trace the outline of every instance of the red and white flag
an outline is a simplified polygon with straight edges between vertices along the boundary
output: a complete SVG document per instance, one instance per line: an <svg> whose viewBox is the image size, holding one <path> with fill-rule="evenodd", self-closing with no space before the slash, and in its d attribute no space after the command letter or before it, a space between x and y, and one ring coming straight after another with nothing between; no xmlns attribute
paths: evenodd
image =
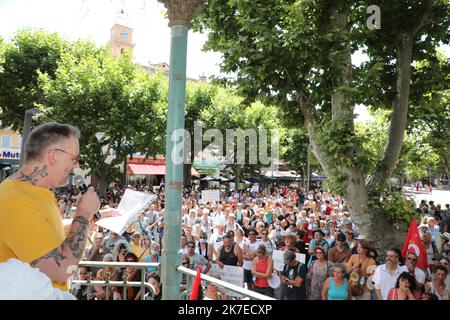
<svg viewBox="0 0 450 320"><path fill-rule="evenodd" d="M416 254L418 258L417 267L424 270L428 267L427 260L427 256L425 248L420 237L415 218L412 221L407 235L401 252L403 257L406 257L407 253L412 252Z"/></svg>

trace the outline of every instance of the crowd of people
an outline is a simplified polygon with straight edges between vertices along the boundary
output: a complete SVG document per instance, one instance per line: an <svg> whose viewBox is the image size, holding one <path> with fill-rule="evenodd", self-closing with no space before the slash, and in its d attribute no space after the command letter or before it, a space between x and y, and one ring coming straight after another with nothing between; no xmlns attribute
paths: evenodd
<svg viewBox="0 0 450 320"><path fill-rule="evenodd" d="M292 188L282 185L276 185L261 192L253 192L249 189L237 193L231 190L224 190L221 202L202 203L200 192L185 189L181 217L181 235L182 265L195 271L200 265L203 272L218 278L218 274L211 274L212 266L216 265L221 269L225 265L243 267L244 288L282 300L446 300L450 298L449 262L450 256L450 246L443 234L450 231L449 204L443 208L423 201L417 209L421 216L419 232L427 253L428 268L423 270L417 267L418 258L414 252L409 252L404 258L396 247L384 252L378 252L369 246L352 221L350 212L343 198L319 188L306 192L301 188ZM164 233L164 187L156 190L158 196L120 236L98 226L84 255L84 260L96 261L145 262L160 262ZM84 280L90 275L92 280L119 280L140 281L141 275L139 269L87 268L79 268L78 278ZM72 292L80 299L106 299L105 287L97 286L93 288L73 285ZM155 287L156 299L162 298L162 288L159 268L154 267L145 269L146 279ZM113 184L108 190L107 197L101 201L103 206L117 207L124 190ZM210 283L205 286L204 299L235 299L224 294L216 285ZM76 209L70 199L71 194L59 198L60 212L63 217L70 217ZM275 270L272 254L276 250L283 251L283 270ZM108 293L109 299L124 299L124 289L112 287ZM140 288L128 288L126 299L141 299ZM180 292L185 292L191 289L192 282L183 275ZM281 283L278 287L271 287L270 278L278 276ZM133 186L138 191L151 192L148 186ZM296 253L304 254L304 263L297 260Z"/></svg>
<svg viewBox="0 0 450 320"><path fill-rule="evenodd" d="M423 201L417 209L421 222L416 233L416 238L420 237L426 252L417 257L415 251L409 251L403 257L396 247L383 252L374 251L359 232L351 218L351 213L343 198L319 187L307 191L298 186L275 185L265 189L257 187L236 192L228 189L221 192L221 198L210 202L202 201L200 191L184 189L180 229L182 265L193 270L201 268L202 272L231 282L235 281L247 289L278 299L314 300L325 299L343 300L348 299L363 300L408 299L449 300L449 204L443 208ZM75 270L79 280L122 281L137 282L144 278L154 289L129 286L122 288L117 281L106 285L83 286L73 281L70 290L77 299L161 299L162 295L160 260L164 247L164 226L165 210L164 187L136 186L134 190L157 193L155 198L120 235L96 225L99 220L120 215L118 207L125 190L115 185L110 186L104 198L100 199L92 185L79 198L80 190L75 187L62 194L58 188L66 184L69 177L79 165L80 157L79 147L80 131L74 126L49 122L34 128L27 140L24 149L24 162L18 171L0 184L0 283L7 283L9 270L14 270L16 277L24 281L11 287L0 286L0 296L28 297L32 292L35 299L52 296L63 298ZM206 287L205 299L237 299L229 292L210 283ZM122 262L121 266L100 264L95 268L79 267L80 260L114 262ZM192 290L191 277L182 277L180 292ZM427 263L417 261L427 254ZM139 267L139 262L155 262L150 264ZM23 284L31 288L22 294ZM36 290L43 286L54 290ZM58 190L56 200L53 190ZM29 279L36 279L34 285Z"/></svg>

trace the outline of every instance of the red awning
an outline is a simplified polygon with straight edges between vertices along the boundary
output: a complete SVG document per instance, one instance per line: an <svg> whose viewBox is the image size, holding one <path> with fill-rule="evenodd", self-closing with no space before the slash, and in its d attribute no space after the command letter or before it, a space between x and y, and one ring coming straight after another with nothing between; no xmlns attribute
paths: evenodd
<svg viewBox="0 0 450 320"><path fill-rule="evenodd" d="M131 170L134 175L165 175L165 169L166 171L165 165L142 164L128 164ZM191 170L191 174L195 176L199 176L198 172L192 167Z"/></svg>
<svg viewBox="0 0 450 320"><path fill-rule="evenodd" d="M129 164L130 169L132 170L133 174L138 175L165 175L165 165L159 165L139 164Z"/></svg>

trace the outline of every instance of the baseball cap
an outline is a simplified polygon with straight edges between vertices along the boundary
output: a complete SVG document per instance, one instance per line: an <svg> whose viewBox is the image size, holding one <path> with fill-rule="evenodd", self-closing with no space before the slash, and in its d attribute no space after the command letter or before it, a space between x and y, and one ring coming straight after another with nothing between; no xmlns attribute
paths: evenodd
<svg viewBox="0 0 450 320"><path fill-rule="evenodd" d="M294 252L290 250L289 250L284 253L284 262L285 264L289 264L292 260L296 258L296 256Z"/></svg>

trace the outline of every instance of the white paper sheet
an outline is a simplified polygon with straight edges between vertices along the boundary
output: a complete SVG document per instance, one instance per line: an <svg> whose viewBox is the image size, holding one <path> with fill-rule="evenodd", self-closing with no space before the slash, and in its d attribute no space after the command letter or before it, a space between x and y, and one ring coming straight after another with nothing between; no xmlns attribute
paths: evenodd
<svg viewBox="0 0 450 320"><path fill-rule="evenodd" d="M103 227L116 233L121 234L125 231L126 227L136 219L140 211L141 211L151 202L155 200L157 196L154 194L149 194L132 190L127 188L117 208L121 215L116 217L110 217L99 220L96 225Z"/></svg>

